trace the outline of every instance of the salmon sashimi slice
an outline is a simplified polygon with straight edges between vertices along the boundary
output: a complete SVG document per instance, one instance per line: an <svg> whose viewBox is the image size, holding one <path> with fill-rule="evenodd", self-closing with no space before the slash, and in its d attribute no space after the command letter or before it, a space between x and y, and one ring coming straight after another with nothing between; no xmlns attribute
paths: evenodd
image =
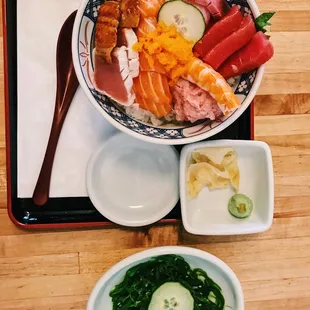
<svg viewBox="0 0 310 310"><path fill-rule="evenodd" d="M155 107L153 102L147 100L145 94L144 96L145 91L143 87L143 82L142 84L140 74L138 77L134 79L133 84L134 82L134 92L136 95L136 103L138 103L140 108L145 109L143 110L151 111L155 110Z"/></svg>
<svg viewBox="0 0 310 310"><path fill-rule="evenodd" d="M202 40L202 50L200 55L203 56L210 52L214 47L233 32L240 27L243 17L240 10L238 6L234 6L221 20L216 23L207 31Z"/></svg>
<svg viewBox="0 0 310 310"><path fill-rule="evenodd" d="M165 74L165 72L164 68L159 62L156 58L151 57L151 56L144 52L140 52L139 55L140 71L149 71Z"/></svg>
<svg viewBox="0 0 310 310"><path fill-rule="evenodd" d="M142 109L144 109L150 112L159 118L165 116L171 112L172 108L172 96L170 91L168 79L165 75L155 72L141 71L138 77L134 79L134 91L136 95L136 101Z"/></svg>
<svg viewBox="0 0 310 310"><path fill-rule="evenodd" d="M136 34L138 38L140 38L144 36L146 36L146 34L150 32L155 31L157 22L157 19L154 17L148 17L146 18L141 18L138 28L136 30Z"/></svg>
<svg viewBox="0 0 310 310"><path fill-rule="evenodd" d="M146 72L139 74L139 77L135 78L134 81L134 91L136 95L136 103L138 103L140 108L141 108L148 111L157 116L160 115L164 111L158 111L157 107L158 103L158 99L156 93L154 93L153 87L149 87L150 85L150 80L149 76Z"/></svg>
<svg viewBox="0 0 310 310"><path fill-rule="evenodd" d="M209 92L212 97L216 100L219 107L224 115L228 115L233 111L240 106L240 104L236 96L231 88L224 78L210 66L199 59L195 58L189 63L187 72L184 76L184 78L200 87L201 88Z"/></svg>
<svg viewBox="0 0 310 310"><path fill-rule="evenodd" d="M151 57L151 56L144 52L140 52L139 55L140 67L140 71L152 71L164 74L165 72L164 68L155 57ZM142 18L140 21L139 26L136 31L136 34L138 38L145 37L147 34L156 30L156 27L157 21L155 17L149 17L147 18Z"/></svg>
<svg viewBox="0 0 310 310"><path fill-rule="evenodd" d="M140 0L139 8L142 16L147 17L153 17L157 18L158 13L160 8L165 2L165 0Z"/></svg>
<svg viewBox="0 0 310 310"><path fill-rule="evenodd" d="M153 73L154 77L150 80L156 93L158 93L161 89L160 93L161 97L160 102L162 104L162 108L160 105L160 109L164 115L163 116L167 115L171 110L172 108L172 103L171 105L172 99L172 95L170 91L169 82L166 76L157 73Z"/></svg>

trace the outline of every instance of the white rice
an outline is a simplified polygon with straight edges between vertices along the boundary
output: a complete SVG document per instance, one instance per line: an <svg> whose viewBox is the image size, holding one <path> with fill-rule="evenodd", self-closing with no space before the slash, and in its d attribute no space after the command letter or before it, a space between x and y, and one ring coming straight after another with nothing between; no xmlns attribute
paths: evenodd
<svg viewBox="0 0 310 310"><path fill-rule="evenodd" d="M159 126L162 125L163 121L159 119L154 115L150 112L140 108L139 105L139 104L134 103L134 104L128 107L125 107L125 110L127 114L135 119L136 119L143 122L150 123L155 126Z"/></svg>
<svg viewBox="0 0 310 310"><path fill-rule="evenodd" d="M133 118L143 122L152 124L154 127L163 125L163 123L167 122L169 123L175 121L176 119L174 111L172 111L167 115L164 118L160 119L158 118L150 112L140 108L139 104L135 103L134 104L128 107L124 107L127 114Z"/></svg>
<svg viewBox="0 0 310 310"><path fill-rule="evenodd" d="M231 86L229 87L234 88L237 78L233 77L231 79L230 77L227 81L227 83Z"/></svg>
<svg viewBox="0 0 310 310"><path fill-rule="evenodd" d="M171 111L169 114L164 117L167 122L171 122L176 120L176 117L174 111Z"/></svg>

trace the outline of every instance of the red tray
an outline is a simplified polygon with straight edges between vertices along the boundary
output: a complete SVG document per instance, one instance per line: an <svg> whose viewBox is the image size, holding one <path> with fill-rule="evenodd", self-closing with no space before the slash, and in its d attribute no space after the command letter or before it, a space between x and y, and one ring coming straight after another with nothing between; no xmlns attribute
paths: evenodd
<svg viewBox="0 0 310 310"><path fill-rule="evenodd" d="M12 221L17 225L23 228L30 229L88 227L110 226L115 225L102 216L94 207L88 197L77 198L73 197L59 198L51 198L44 207L39 207L35 205L30 198L17 198L17 110L18 106L17 95L17 67L16 8L17 0L3 0L3 24L4 64L5 86L5 117L6 139L7 179L7 201L8 213ZM254 114L253 103L239 119L226 129L211 139L236 139L249 140L253 139L254 131ZM181 219L180 203L159 223L172 223ZM183 146L176 146L179 152Z"/></svg>

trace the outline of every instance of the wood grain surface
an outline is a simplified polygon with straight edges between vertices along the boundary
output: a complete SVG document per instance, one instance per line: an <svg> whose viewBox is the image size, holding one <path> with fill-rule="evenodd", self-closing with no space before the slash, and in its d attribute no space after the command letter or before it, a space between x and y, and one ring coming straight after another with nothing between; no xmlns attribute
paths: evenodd
<svg viewBox="0 0 310 310"><path fill-rule="evenodd" d="M99 229L31 232L22 230L14 226L8 218L6 208L6 174L4 121L3 54L0 55L0 248L0 309L70 310L85 310L86 301L95 283L104 272L115 263L129 255L151 247L167 245L186 245L205 250L217 256L230 265L241 281L244 291L247 310L310 310L310 129L310 0L257 0L261 11L276 11L271 28L271 39L275 46L275 56L266 67L266 73L255 102L255 139L267 142L272 148L275 177L275 214L272 228L265 233L245 236L211 237L194 236L185 232L181 224L176 225L154 226L149 229L136 230L118 229ZM2 45L3 35L1 30L0 39Z"/></svg>

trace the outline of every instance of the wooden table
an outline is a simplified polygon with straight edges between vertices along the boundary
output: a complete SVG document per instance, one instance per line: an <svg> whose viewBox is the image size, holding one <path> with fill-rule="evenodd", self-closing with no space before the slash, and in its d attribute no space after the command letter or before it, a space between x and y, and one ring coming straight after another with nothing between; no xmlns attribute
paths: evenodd
<svg viewBox="0 0 310 310"><path fill-rule="evenodd" d="M181 225L155 226L148 230L135 231L116 229L102 230L104 229L68 231L29 232L18 229L10 221L6 212L6 179L3 92L3 58L1 53L0 61L1 97L0 112L1 116L0 147L0 309L21 309L52 310L84 309L89 294L94 284L107 269L122 258L150 247L169 245L183 245L197 247L216 255L230 265L237 274L243 285L247 310L303 310L310 309L310 113L310 0L258 0L261 11L274 10L278 12L273 19L272 38L276 52L274 59L268 64L262 85L255 103L255 139L267 142L271 147L273 155L275 178L275 210L273 226L268 232L249 236L221 237L196 237L185 232Z"/></svg>

